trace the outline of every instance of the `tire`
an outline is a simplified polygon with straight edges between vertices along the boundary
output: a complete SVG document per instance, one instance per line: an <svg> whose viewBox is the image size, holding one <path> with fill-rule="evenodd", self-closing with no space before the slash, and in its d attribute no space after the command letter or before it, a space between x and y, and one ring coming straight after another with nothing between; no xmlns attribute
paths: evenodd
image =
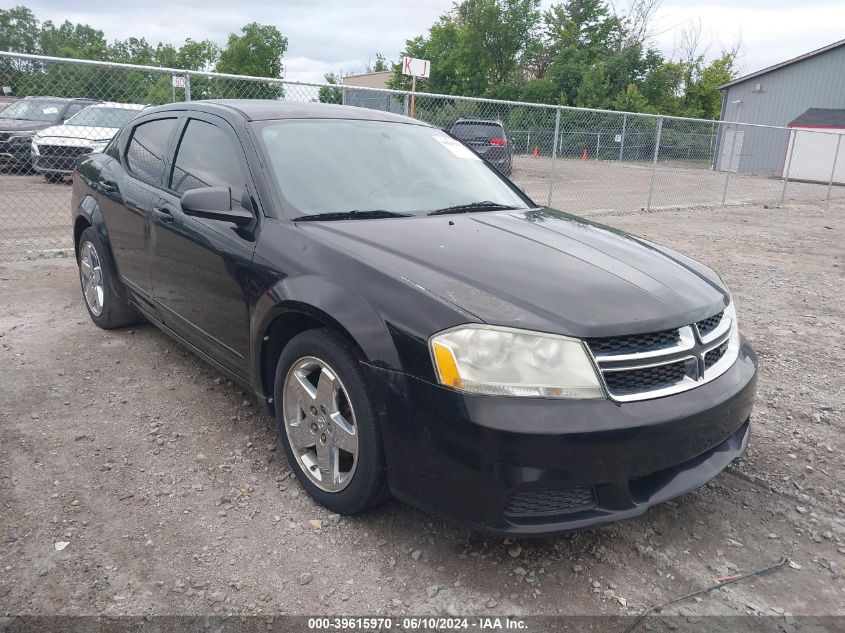
<svg viewBox="0 0 845 633"><path fill-rule="evenodd" d="M111 329L130 325L141 321L142 317L133 306L126 301L117 290L118 280L111 259L95 230L89 226L82 233L79 240L77 261L79 268L84 303L93 322L102 329Z"/></svg>
<svg viewBox="0 0 845 633"><path fill-rule="evenodd" d="M503 167L502 173L507 177L510 177L512 174L513 166L512 159L512 155L508 160L507 164Z"/></svg>
<svg viewBox="0 0 845 633"><path fill-rule="evenodd" d="M275 375L274 392L277 430L291 468L300 483L317 502L333 512L345 515L361 513L378 506L389 498L383 447L378 421L377 406L365 374L351 348L342 337L327 329L317 328L300 333L287 344L281 354ZM327 387L320 381L324 379L339 390L335 392L336 405L320 411L317 407L326 402ZM334 456L338 473L321 461L319 449ZM354 430L356 453L348 452L339 446L351 447L353 435L348 432L350 428ZM296 428L285 419L298 421ZM303 378L310 382L303 391ZM303 448L311 442L315 443L313 448ZM297 389L285 388L295 384Z"/></svg>

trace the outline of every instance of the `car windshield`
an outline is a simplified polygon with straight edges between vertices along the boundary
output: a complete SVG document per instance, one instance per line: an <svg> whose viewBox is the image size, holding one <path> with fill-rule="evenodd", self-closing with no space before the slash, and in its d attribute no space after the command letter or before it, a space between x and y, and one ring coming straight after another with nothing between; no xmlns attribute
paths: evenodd
<svg viewBox="0 0 845 633"><path fill-rule="evenodd" d="M440 130L426 126L391 122L336 119L292 119L256 122L253 126L286 211L291 217L329 213L380 211L419 215L446 208L483 202L508 208L528 208L525 202L477 154Z"/></svg>
<svg viewBox="0 0 845 633"><path fill-rule="evenodd" d="M115 107L93 106L84 109L66 121L65 125L96 127L119 128L134 117L140 113L141 110Z"/></svg>
<svg viewBox="0 0 845 633"><path fill-rule="evenodd" d="M44 122L53 122L59 119L60 113L64 109L65 103L58 101L22 99L10 105L0 112L0 119L26 120Z"/></svg>
<svg viewBox="0 0 845 633"><path fill-rule="evenodd" d="M458 122L452 126L451 133L458 138L465 141L480 140L488 140L495 137L504 137L504 132L501 126L497 123L473 122Z"/></svg>

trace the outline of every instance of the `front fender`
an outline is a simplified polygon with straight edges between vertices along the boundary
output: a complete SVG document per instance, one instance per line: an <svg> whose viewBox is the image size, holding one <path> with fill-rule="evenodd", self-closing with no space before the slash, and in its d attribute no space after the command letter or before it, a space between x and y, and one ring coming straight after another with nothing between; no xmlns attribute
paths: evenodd
<svg viewBox="0 0 845 633"><path fill-rule="evenodd" d="M251 336L251 375L255 385L261 384L263 338L271 323L279 316L286 312L293 311L304 313L339 329L353 339L369 362L380 367L391 368L401 367L401 362L389 329L382 316L360 296L330 280L311 274L280 279L258 298L252 311L250 328Z"/></svg>

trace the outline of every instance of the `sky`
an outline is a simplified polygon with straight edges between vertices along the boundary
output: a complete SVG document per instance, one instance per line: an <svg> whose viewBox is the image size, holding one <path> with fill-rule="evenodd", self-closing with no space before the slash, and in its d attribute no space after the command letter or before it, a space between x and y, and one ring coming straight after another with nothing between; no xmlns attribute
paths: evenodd
<svg viewBox="0 0 845 633"><path fill-rule="evenodd" d="M390 60L397 60L406 40L422 33L453 5L452 0L259 0L240 3L229 0L144 0L140 2L121 2L97 0L0 0L0 8L25 3L40 20L83 22L103 30L108 40L144 36L148 41L181 44L185 38L210 39L224 45L229 33L252 21L275 24L290 43L284 60L286 79L319 82L327 72L360 73L379 51ZM845 38L845 1L830 0L663 0L655 19L653 43L669 57L676 49L683 26L700 21L703 37L711 43L710 56L742 39L739 69L744 75ZM616 6L622 8L629 0L615 0ZM554 0L542 0L543 9L551 5Z"/></svg>

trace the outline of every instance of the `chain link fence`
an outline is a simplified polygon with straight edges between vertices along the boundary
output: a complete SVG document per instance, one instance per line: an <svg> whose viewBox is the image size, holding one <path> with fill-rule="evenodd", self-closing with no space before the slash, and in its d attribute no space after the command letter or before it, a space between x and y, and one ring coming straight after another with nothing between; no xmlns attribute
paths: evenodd
<svg viewBox="0 0 845 633"><path fill-rule="evenodd" d="M345 104L408 115L453 133L521 186L536 203L587 216L600 213L625 213L671 208L710 207L751 203L778 203L788 200L819 200L845 196L845 151L839 133L555 106L347 86L311 84L225 74L56 58L0 52L0 168L0 261L71 247L69 177L80 154L101 150L118 129L147 106L179 101L240 98Z"/></svg>

